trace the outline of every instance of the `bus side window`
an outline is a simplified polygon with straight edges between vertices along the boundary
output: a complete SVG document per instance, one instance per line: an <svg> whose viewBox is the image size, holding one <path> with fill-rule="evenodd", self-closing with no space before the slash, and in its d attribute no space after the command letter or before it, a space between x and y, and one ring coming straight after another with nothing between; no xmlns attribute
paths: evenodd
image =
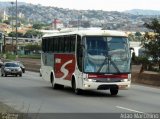
<svg viewBox="0 0 160 119"><path fill-rule="evenodd" d="M58 46L59 48L58 43L58 37L55 37L54 40L54 51L57 52L58 52L59 49Z"/></svg>
<svg viewBox="0 0 160 119"><path fill-rule="evenodd" d="M54 40L55 39L51 38L51 42L50 45L51 43L51 48L50 48L52 53L53 51L54 53Z"/></svg>
<svg viewBox="0 0 160 119"><path fill-rule="evenodd" d="M64 39L63 38L65 37L58 37L59 50L60 53L64 51Z"/></svg>
<svg viewBox="0 0 160 119"><path fill-rule="evenodd" d="M45 48L44 45L45 47L44 43L46 43L44 41L45 39L43 37L42 42L42 51L45 52Z"/></svg>
<svg viewBox="0 0 160 119"><path fill-rule="evenodd" d="M83 48L81 44L81 36L77 35L77 47L76 45L77 49L76 51L77 57L77 64L80 71L82 71L82 62L83 52ZM81 48L82 48L82 49L81 50Z"/></svg>
<svg viewBox="0 0 160 119"><path fill-rule="evenodd" d="M75 50L75 43L76 39L75 35L73 35L70 37L71 41L71 52L74 52Z"/></svg>
<svg viewBox="0 0 160 119"><path fill-rule="evenodd" d="M46 41L46 52L50 51L49 50L49 38L47 38Z"/></svg>
<svg viewBox="0 0 160 119"><path fill-rule="evenodd" d="M68 47L69 47L67 42L68 42L66 38L64 38L64 52L68 52Z"/></svg>

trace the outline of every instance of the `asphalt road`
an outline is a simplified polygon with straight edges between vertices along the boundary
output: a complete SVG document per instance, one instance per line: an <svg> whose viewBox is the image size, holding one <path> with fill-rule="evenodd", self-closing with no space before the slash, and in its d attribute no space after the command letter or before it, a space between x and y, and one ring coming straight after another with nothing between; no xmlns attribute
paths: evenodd
<svg viewBox="0 0 160 119"><path fill-rule="evenodd" d="M149 87L145 86L132 84L132 87L128 90L119 91L119 94L116 96L111 96L109 90L103 91L87 91L82 95L75 95L70 88L65 87L63 90L55 90L51 88L51 84L40 77L38 73L30 72L26 71L26 73L21 77L0 77L0 101L10 106L15 109L25 113L145 113L154 112L160 113L160 88Z"/></svg>

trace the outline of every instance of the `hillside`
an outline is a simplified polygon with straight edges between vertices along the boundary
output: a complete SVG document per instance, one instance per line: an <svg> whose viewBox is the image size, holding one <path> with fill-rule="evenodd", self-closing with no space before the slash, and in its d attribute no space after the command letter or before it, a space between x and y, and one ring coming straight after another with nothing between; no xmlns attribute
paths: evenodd
<svg viewBox="0 0 160 119"><path fill-rule="evenodd" d="M0 2L0 8L4 8L11 7L12 6L11 2ZM18 2L18 5L27 5L27 3L23 2Z"/></svg>
<svg viewBox="0 0 160 119"><path fill-rule="evenodd" d="M128 10L124 12L127 13L135 15L142 15L151 16L160 15L160 9L159 11L155 10L146 10L138 9L134 9L132 10Z"/></svg>
<svg viewBox="0 0 160 119"><path fill-rule="evenodd" d="M48 7L39 5L25 4L23 5L18 5L18 13L22 13L28 19L30 19L34 21L36 20L44 22L49 22L56 18L60 19L66 22L72 20L82 19L83 18L84 20L93 19L101 20L110 19L112 19L108 21L111 21L117 17L117 18L120 17L123 19L124 18L130 18L134 15L130 16L129 14L113 11L109 12L108 11L96 10L78 10L66 9L54 7ZM13 10L14 11L15 11L15 7L12 9L11 5L10 7L7 7L8 14L11 15ZM12 13L15 15L15 12Z"/></svg>
<svg viewBox="0 0 160 119"><path fill-rule="evenodd" d="M63 22L64 26L76 26L77 24L78 21L80 21L80 24L78 25L81 25L85 27L101 27L109 29L113 29L130 30L146 31L146 30L143 26L144 23L149 21L153 16L144 15L136 14L132 14L124 12L111 11L93 10L82 10L66 9L54 7L49 7L38 5L29 4L21 3L23 4L18 3L18 14L20 17L21 22L26 23L39 23L37 22L44 23L52 23L54 19L58 19ZM5 3L5 5L3 5L4 3L0 2L0 8L2 11L3 7L2 9L1 5L6 6L5 11L6 10L8 15L11 16L13 12L14 17L16 13L15 11L16 11L15 7L7 6L9 4ZM155 16L159 18L160 18L160 16Z"/></svg>

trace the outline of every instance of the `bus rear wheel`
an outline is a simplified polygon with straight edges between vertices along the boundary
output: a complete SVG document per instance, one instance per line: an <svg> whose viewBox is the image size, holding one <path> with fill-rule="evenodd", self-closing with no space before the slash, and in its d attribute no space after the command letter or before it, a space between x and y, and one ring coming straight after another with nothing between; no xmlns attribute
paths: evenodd
<svg viewBox="0 0 160 119"><path fill-rule="evenodd" d="M118 93L118 89L116 88L111 88L110 91L111 95L116 96Z"/></svg>

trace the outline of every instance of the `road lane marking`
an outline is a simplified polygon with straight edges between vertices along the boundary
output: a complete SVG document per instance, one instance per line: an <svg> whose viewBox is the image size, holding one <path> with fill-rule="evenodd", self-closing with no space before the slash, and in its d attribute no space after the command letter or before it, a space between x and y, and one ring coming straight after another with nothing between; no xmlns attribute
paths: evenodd
<svg viewBox="0 0 160 119"><path fill-rule="evenodd" d="M145 113L143 112L142 112L135 110L123 107L119 106L116 106L116 107L121 109L130 111L138 113Z"/></svg>

